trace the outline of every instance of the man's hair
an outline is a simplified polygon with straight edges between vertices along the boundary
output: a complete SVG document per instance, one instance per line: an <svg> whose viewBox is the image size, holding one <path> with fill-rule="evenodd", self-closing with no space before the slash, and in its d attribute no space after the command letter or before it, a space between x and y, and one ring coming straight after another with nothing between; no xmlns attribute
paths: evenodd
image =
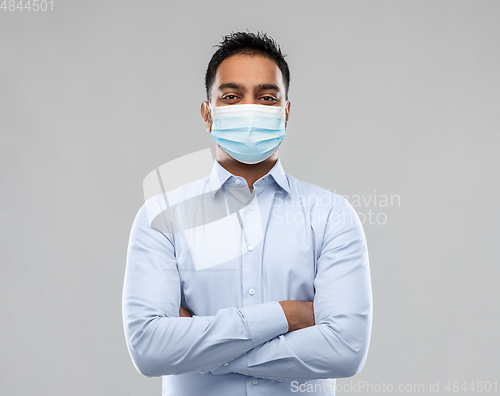
<svg viewBox="0 0 500 396"><path fill-rule="evenodd" d="M275 61L282 74L285 88L285 96L288 101L288 95L290 78L290 74L287 62L285 60L286 55L282 53L281 49L274 39L270 37L265 33L257 32L257 34L246 32L236 32L225 36L219 44L213 47L219 47L212 57L208 65L205 77L205 83L207 98L209 102L211 98L211 88L215 79L217 69L223 61L233 55L240 54L265 56Z"/></svg>

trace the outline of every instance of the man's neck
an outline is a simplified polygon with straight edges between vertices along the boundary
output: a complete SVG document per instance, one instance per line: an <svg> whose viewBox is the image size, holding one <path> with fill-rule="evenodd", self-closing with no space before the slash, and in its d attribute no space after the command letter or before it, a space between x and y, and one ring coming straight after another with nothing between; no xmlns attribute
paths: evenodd
<svg viewBox="0 0 500 396"><path fill-rule="evenodd" d="M250 190L250 192L253 192L253 184L259 179L270 171L274 167L278 160L277 152L267 159L257 164L245 164L236 160L225 153L221 153L217 152L217 160L221 166L234 175L242 177L246 180Z"/></svg>

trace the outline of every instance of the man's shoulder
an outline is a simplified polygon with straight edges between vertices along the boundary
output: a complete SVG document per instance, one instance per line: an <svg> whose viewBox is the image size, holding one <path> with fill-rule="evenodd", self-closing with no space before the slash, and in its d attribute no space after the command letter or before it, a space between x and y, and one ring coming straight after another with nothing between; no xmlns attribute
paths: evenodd
<svg viewBox="0 0 500 396"><path fill-rule="evenodd" d="M286 174L290 185L292 196L306 197L309 202L319 204L324 207L327 207L331 209L345 206L349 204L346 198L339 194L331 191L312 183L297 179L296 177Z"/></svg>
<svg viewBox="0 0 500 396"><path fill-rule="evenodd" d="M362 225L356 211L346 197L311 183L299 180L293 176L287 175L289 179L291 190L291 198L293 201L286 206L295 206L306 207L312 224L315 225L321 225L327 227L333 227L330 229L338 229L338 227L355 227L352 229L362 230Z"/></svg>
<svg viewBox="0 0 500 396"><path fill-rule="evenodd" d="M174 189L160 193L155 195L150 198L146 199L146 201L150 200L153 202L164 202L166 201L169 206L175 205L181 202L200 195L206 193L210 192L209 177L210 176L206 176L197 180L188 182L179 186Z"/></svg>
<svg viewBox="0 0 500 396"><path fill-rule="evenodd" d="M143 214L149 218L150 224L161 213L171 215L175 210L176 206L191 199L210 192L209 175L200 179L186 183L172 190L154 194L149 197L145 197L145 201L140 209L138 214Z"/></svg>

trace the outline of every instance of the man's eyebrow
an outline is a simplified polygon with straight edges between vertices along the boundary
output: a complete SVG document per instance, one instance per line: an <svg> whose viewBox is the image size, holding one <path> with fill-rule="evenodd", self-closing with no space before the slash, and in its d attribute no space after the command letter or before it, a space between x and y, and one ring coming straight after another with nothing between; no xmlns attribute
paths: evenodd
<svg viewBox="0 0 500 396"><path fill-rule="evenodd" d="M246 89L242 85L232 82L227 82L229 83L224 83L219 86L218 88L219 90L228 89L236 89L244 92ZM278 92L280 92L280 90L278 86L274 84L264 83L266 84L261 84L255 87L254 90L256 92L264 90L274 90Z"/></svg>
<svg viewBox="0 0 500 396"><path fill-rule="evenodd" d="M274 90L278 92L280 92L280 90L278 86L274 84L261 84L258 86L254 88L255 92L263 90Z"/></svg>
<svg viewBox="0 0 500 396"><path fill-rule="evenodd" d="M243 91L245 91L245 88L241 85L236 83L230 82L226 83L224 83L219 86L218 88L219 90L228 89L235 89Z"/></svg>

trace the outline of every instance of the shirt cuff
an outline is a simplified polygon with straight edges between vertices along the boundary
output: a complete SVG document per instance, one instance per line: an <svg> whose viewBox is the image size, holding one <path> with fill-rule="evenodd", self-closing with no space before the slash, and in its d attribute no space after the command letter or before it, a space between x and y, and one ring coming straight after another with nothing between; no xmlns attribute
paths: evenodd
<svg viewBox="0 0 500 396"><path fill-rule="evenodd" d="M247 364L248 356L248 352L244 354L229 362L225 363L216 369L211 371L212 374L217 375L221 375L231 373L235 373L249 376L248 375L248 362Z"/></svg>
<svg viewBox="0 0 500 396"><path fill-rule="evenodd" d="M274 301L271 302L240 308L240 312L242 313L248 325L253 343L253 348L277 336L288 332L288 322L284 312L279 302Z"/></svg>

